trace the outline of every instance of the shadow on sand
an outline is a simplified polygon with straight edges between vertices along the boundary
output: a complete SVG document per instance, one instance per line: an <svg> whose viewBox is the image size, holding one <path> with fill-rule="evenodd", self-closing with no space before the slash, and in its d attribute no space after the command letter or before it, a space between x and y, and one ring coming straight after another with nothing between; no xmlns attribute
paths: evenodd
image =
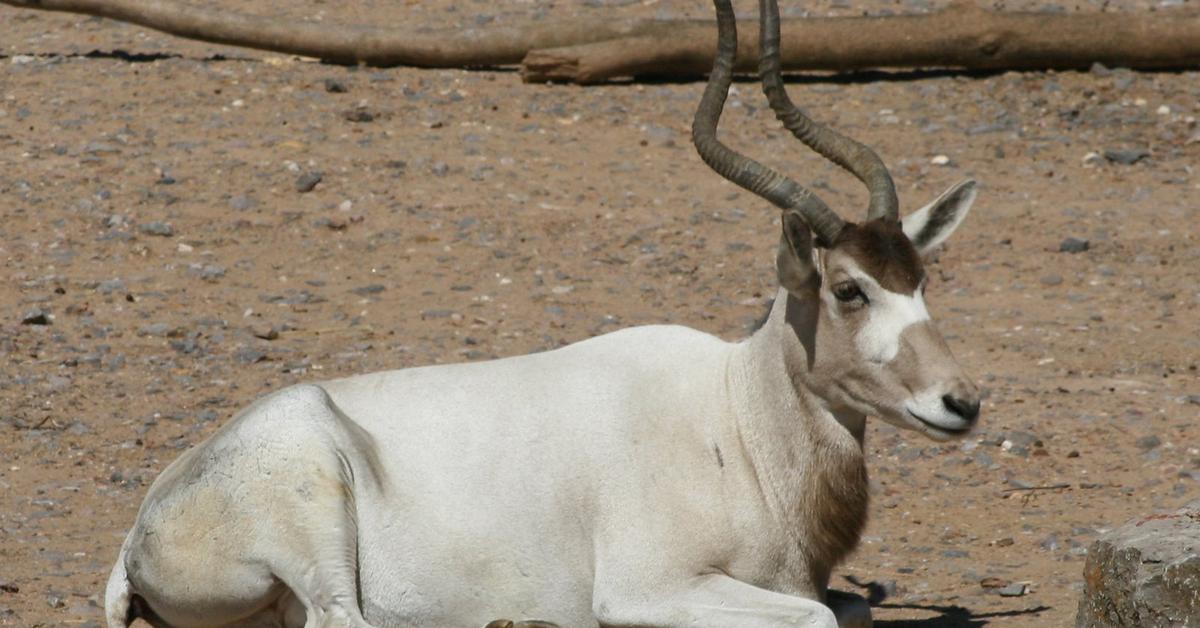
<svg viewBox="0 0 1200 628"><path fill-rule="evenodd" d="M941 613L936 616L922 619L878 620L874 622L875 628L979 628L987 625L990 618L1013 617L1027 615L1036 615L1051 608L1047 606L1030 607L1026 609L980 613L976 613L965 607L954 605L887 604L877 604L874 608L893 609L913 609Z"/></svg>
<svg viewBox="0 0 1200 628"><path fill-rule="evenodd" d="M865 583L853 577L847 577L848 582L860 588L866 589L866 598L873 608L882 609L920 610L938 614L936 616L920 619L878 620L874 621L875 628L978 628L988 625L988 619L1006 617L1034 616L1051 608L1043 605L1024 609L977 613L965 607L957 605L937 605L886 603L887 593L885 587L874 581Z"/></svg>

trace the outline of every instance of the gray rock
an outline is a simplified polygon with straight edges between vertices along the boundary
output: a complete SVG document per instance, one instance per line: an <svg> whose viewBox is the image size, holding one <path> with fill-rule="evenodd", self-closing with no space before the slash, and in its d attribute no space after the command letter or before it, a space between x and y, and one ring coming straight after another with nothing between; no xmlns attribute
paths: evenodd
<svg viewBox="0 0 1200 628"><path fill-rule="evenodd" d="M1027 585L1023 583L1012 583L996 590L998 594L1003 597L1017 597L1024 596L1027 591Z"/></svg>
<svg viewBox="0 0 1200 628"><path fill-rule="evenodd" d="M348 121L358 123L365 123L374 121L378 115L365 106L359 106L352 109L342 112L342 117Z"/></svg>
<svg viewBox="0 0 1200 628"><path fill-rule="evenodd" d="M303 289L298 291L294 290L287 290L285 294L281 295L260 295L260 300L267 303L292 305L299 304L311 304L324 302L328 299L320 295L312 293Z"/></svg>
<svg viewBox="0 0 1200 628"><path fill-rule="evenodd" d="M1124 165L1132 165L1150 156L1150 152L1143 148L1138 148L1134 149L1109 149L1104 151L1104 156L1108 161Z"/></svg>
<svg viewBox="0 0 1200 628"><path fill-rule="evenodd" d="M279 328L272 324L265 322L261 322L250 326L250 331L252 335L261 339L268 340L276 340L279 336Z"/></svg>
<svg viewBox="0 0 1200 628"><path fill-rule="evenodd" d="M367 284L369 285L354 288L350 291L353 293L360 296L365 296L382 293L387 288L381 284Z"/></svg>
<svg viewBox="0 0 1200 628"><path fill-rule="evenodd" d="M326 78L323 82L325 91L331 93L345 93L349 91L346 85L342 80L334 78Z"/></svg>
<svg viewBox="0 0 1200 628"><path fill-rule="evenodd" d="M169 237L175 234L172 226L168 223L156 221L142 224L137 228L144 234L163 237Z"/></svg>
<svg viewBox="0 0 1200 628"><path fill-rule="evenodd" d="M1147 435L1137 439L1136 444L1138 448L1144 451L1148 451L1159 447L1162 443L1161 439L1155 435Z"/></svg>
<svg viewBox="0 0 1200 628"><path fill-rule="evenodd" d="M257 200L247 195L238 195L231 198L229 202L229 206L236 211L247 211L257 206L258 204Z"/></svg>
<svg viewBox="0 0 1200 628"><path fill-rule="evenodd" d="M1142 628L1193 627L1200 625L1200 500L1172 513L1152 515L1134 520L1101 536L1088 550L1084 573L1084 590L1079 601L1076 628L1135 626Z"/></svg>
<svg viewBox="0 0 1200 628"><path fill-rule="evenodd" d="M234 358L239 362L246 364L251 364L263 361L269 359L266 353L249 347L245 347L235 351Z"/></svg>
<svg viewBox="0 0 1200 628"><path fill-rule="evenodd" d="M102 280L97 286L97 290L102 293L106 294L123 291L125 290L125 285L123 281L119 279Z"/></svg>
<svg viewBox="0 0 1200 628"><path fill-rule="evenodd" d="M136 333L139 336L153 336L164 337L170 335L173 329L172 326L166 323L153 323L139 327Z"/></svg>
<svg viewBox="0 0 1200 628"><path fill-rule="evenodd" d="M47 312L39 308L34 308L23 315L21 319L21 324L26 325L49 325L51 321Z"/></svg>
<svg viewBox="0 0 1200 628"><path fill-rule="evenodd" d="M190 264L188 270L189 274L200 278L206 281L214 282L225 276L226 270L223 266L212 264Z"/></svg>
<svg viewBox="0 0 1200 628"><path fill-rule="evenodd" d="M323 179L323 173L319 171L312 171L301 174L297 179L295 185L296 192L305 193L312 191Z"/></svg>
<svg viewBox="0 0 1200 628"><path fill-rule="evenodd" d="M86 144L83 149L83 153L94 154L103 154L116 153L120 152L119 147L109 143L94 141Z"/></svg>
<svg viewBox="0 0 1200 628"><path fill-rule="evenodd" d="M1029 432L1015 430L1006 433L1004 439L1001 443L1001 448L1008 449L1015 446L1026 447L1042 447L1043 443L1037 435Z"/></svg>
<svg viewBox="0 0 1200 628"><path fill-rule="evenodd" d="M1059 252L1074 253L1083 252L1089 250L1090 244L1089 240L1073 237L1067 237L1060 243Z"/></svg>

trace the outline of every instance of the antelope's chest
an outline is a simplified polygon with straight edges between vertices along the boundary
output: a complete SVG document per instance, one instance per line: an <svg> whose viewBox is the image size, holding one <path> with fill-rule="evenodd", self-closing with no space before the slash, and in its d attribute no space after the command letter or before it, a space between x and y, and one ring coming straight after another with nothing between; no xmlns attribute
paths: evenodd
<svg viewBox="0 0 1200 628"><path fill-rule="evenodd" d="M823 594L830 572L857 546L868 516L868 486L866 469L861 454L836 460L832 459L810 467L811 473L796 480L794 489L778 507L764 507L747 540L749 550L740 562L744 570L742 579L772 590L810 596Z"/></svg>
<svg viewBox="0 0 1200 628"><path fill-rule="evenodd" d="M820 467L810 486L811 496L808 506L812 516L808 519L810 528L808 537L812 544L808 551L812 559L832 566L838 563L857 546L868 517L869 492L867 472L864 459L859 451L827 466Z"/></svg>

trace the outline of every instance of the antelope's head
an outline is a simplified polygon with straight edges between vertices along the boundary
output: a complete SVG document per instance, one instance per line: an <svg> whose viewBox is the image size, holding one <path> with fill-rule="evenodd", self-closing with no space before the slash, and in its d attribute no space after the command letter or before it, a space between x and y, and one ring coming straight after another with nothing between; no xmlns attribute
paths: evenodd
<svg viewBox="0 0 1200 628"><path fill-rule="evenodd" d="M960 182L927 206L901 219L893 180L879 157L869 148L808 118L787 96L780 74L778 9L775 0L760 0L762 58L759 63L763 89L777 117L800 141L856 176L871 191L866 220L860 223L847 222L797 182L725 146L716 139L716 129L731 80L737 43L734 15L729 0L716 0L719 36L717 59L693 123L693 140L704 162L724 177L778 206L784 212L776 273L789 298L786 322L806 350L805 383L833 406L880 417L893 424L942 440L965 434L975 424L980 408L978 389L963 372L932 321L925 304L926 274L922 258L951 235L966 215L976 195L974 181Z"/></svg>

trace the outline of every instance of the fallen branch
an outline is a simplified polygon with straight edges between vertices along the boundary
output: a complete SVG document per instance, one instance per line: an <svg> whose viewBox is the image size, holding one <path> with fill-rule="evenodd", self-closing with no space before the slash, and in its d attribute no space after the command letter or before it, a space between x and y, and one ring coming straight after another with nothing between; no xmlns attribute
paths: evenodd
<svg viewBox="0 0 1200 628"><path fill-rule="evenodd" d="M1059 14L987 11L968 3L957 3L942 11L926 15L795 19L785 20L782 27L782 62L785 70L823 70L842 71L875 68L942 68L1032 70L1088 68L1096 62L1113 67L1154 68L1200 66L1200 13L1087 13ZM583 43L561 48L532 50L523 61L522 74L525 81L565 81L591 83L622 76L701 76L711 68L716 28L705 22L664 23L626 38ZM745 24L739 34L738 71L754 72L758 54L758 30L755 24Z"/></svg>
<svg viewBox="0 0 1200 628"><path fill-rule="evenodd" d="M356 25L340 25L255 16L207 9L172 0L0 0L0 4L22 8L92 15L134 24L180 37L222 44L318 58L333 63L377 66L464 67L515 65L533 48L557 47L607 39L617 39L635 34L654 20L587 20L543 21L511 26L490 24L485 28L468 28L453 30L416 29L408 30Z"/></svg>
<svg viewBox="0 0 1200 628"><path fill-rule="evenodd" d="M416 29L408 30L297 21L208 10L172 0L0 0L15 7L87 14L128 22L186 38L318 58L332 63L380 66L459 67L491 67L521 64L524 81L565 81L584 84L631 76L701 76L711 68L715 42L715 24L706 21L603 18L533 21L523 24L449 30ZM1176 68L1200 66L1200 13L1167 11L1134 13L1071 13L993 12L963 1L933 14L842 18L798 18L783 20L782 59L784 70L851 70L873 68L940 68L1038 70L1087 68L1094 63L1131 68ZM739 38L738 71L753 72L758 54L757 25L745 24Z"/></svg>

